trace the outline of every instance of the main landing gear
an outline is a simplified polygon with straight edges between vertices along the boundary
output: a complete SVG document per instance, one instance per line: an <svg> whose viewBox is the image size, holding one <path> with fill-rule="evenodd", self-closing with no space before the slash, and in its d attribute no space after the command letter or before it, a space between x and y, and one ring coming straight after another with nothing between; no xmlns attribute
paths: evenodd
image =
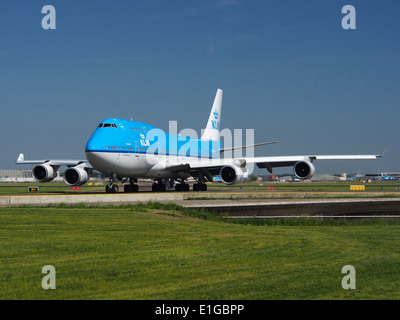
<svg viewBox="0 0 400 320"><path fill-rule="evenodd" d="M152 191L155 192L163 192L167 190L168 187L169 191L172 187L173 189L174 181L172 180L158 179L152 183ZM183 180L185 179L181 179L178 181L180 182L175 184L175 190L178 191L188 191L190 190L190 186Z"/></svg>
<svg viewBox="0 0 400 320"><path fill-rule="evenodd" d="M176 184L175 186L175 190L178 191L189 191L190 187L189 184L188 184L183 180L181 180L180 183Z"/></svg>
<svg viewBox="0 0 400 320"><path fill-rule="evenodd" d="M207 191L207 185L205 183L199 182L200 183L195 183L193 186L193 191Z"/></svg>
<svg viewBox="0 0 400 320"><path fill-rule="evenodd" d="M134 183L138 181L136 180L138 179L130 178L130 183L125 185L124 186L124 192L127 193L131 193L138 192L139 188L139 186Z"/></svg>
<svg viewBox="0 0 400 320"><path fill-rule="evenodd" d="M153 182L152 187L152 192L164 192L168 189L169 190L174 187L174 182L172 179L168 180L162 179L158 179ZM129 178L130 183L124 185L124 193L133 193L138 192L139 188L137 184L137 179L133 178ZM178 179L178 183L175 184L175 190L179 192L186 192L190 190L189 184L183 179ZM107 185L105 189L106 193L118 193L119 189L118 185L113 182L117 181L112 178L114 177L110 177L109 183ZM193 184L193 191L207 191L207 186L202 180L197 180L197 182Z"/></svg>
<svg viewBox="0 0 400 320"><path fill-rule="evenodd" d="M188 191L190 190L190 186L182 179L179 183L175 185L175 190L178 191ZM193 184L193 191L207 191L207 185L204 183L200 181L197 181L199 182Z"/></svg>
<svg viewBox="0 0 400 320"><path fill-rule="evenodd" d="M162 192L166 191L167 187L165 181L163 179L159 179L155 181L154 181L152 185L152 191L155 192Z"/></svg>

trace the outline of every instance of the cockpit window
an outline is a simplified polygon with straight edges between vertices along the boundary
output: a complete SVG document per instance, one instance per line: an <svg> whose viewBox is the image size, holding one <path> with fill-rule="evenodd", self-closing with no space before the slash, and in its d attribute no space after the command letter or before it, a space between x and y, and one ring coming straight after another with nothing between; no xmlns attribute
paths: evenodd
<svg viewBox="0 0 400 320"><path fill-rule="evenodd" d="M104 123L100 123L99 127L98 125L99 128L104 127L102 128L110 127L117 128L116 124Z"/></svg>

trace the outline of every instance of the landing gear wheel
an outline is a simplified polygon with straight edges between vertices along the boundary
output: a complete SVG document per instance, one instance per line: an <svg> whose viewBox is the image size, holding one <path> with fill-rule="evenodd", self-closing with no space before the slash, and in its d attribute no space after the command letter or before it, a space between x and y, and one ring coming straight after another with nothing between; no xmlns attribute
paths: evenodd
<svg viewBox="0 0 400 320"><path fill-rule="evenodd" d="M203 183L195 183L193 186L193 191L207 191L207 185Z"/></svg>
<svg viewBox="0 0 400 320"><path fill-rule="evenodd" d="M138 186L137 184L128 184L124 186L124 191L125 193L129 193L138 192L139 187Z"/></svg>
<svg viewBox="0 0 400 320"><path fill-rule="evenodd" d="M114 184L112 185L107 185L106 188L106 193L118 193L118 185Z"/></svg>
<svg viewBox="0 0 400 320"><path fill-rule="evenodd" d="M190 187L189 184L183 183L179 183L181 184L177 184L175 187L175 190L178 191L189 191Z"/></svg>
<svg viewBox="0 0 400 320"><path fill-rule="evenodd" d="M109 185L107 185L105 189L106 193L111 193L112 191L111 190L111 186Z"/></svg>
<svg viewBox="0 0 400 320"><path fill-rule="evenodd" d="M162 192L166 191L167 186L166 185L165 181L162 179L160 179L156 181L152 184L152 191L155 192Z"/></svg>

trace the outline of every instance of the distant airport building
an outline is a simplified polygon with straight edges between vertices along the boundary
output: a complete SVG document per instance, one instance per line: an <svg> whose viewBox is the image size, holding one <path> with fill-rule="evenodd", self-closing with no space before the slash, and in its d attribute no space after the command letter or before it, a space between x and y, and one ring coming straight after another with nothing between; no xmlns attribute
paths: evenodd
<svg viewBox="0 0 400 320"><path fill-rule="evenodd" d="M32 170L0 170L0 181L3 182L18 182L33 181Z"/></svg>

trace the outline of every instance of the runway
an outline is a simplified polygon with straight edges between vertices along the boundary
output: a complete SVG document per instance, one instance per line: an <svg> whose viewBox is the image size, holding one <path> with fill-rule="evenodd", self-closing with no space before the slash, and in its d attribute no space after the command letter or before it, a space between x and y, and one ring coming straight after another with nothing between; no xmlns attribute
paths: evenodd
<svg viewBox="0 0 400 320"><path fill-rule="evenodd" d="M228 218L236 217L247 218L251 217L258 218L311 217L400 217L400 202L399 193L394 193L392 198L378 198L383 193L363 193L370 198L353 198L339 199L334 197L345 197L347 193L317 192L310 193L304 192L244 192L240 191L224 192L213 192L168 192L156 193L148 192L108 194L104 193L50 194L22 195L14 195L0 196L0 206L6 207L13 206L38 206L62 204L75 205L79 204L96 205L118 205L154 202L167 203L172 202L186 207L211 211ZM321 196L325 199L315 198Z"/></svg>

